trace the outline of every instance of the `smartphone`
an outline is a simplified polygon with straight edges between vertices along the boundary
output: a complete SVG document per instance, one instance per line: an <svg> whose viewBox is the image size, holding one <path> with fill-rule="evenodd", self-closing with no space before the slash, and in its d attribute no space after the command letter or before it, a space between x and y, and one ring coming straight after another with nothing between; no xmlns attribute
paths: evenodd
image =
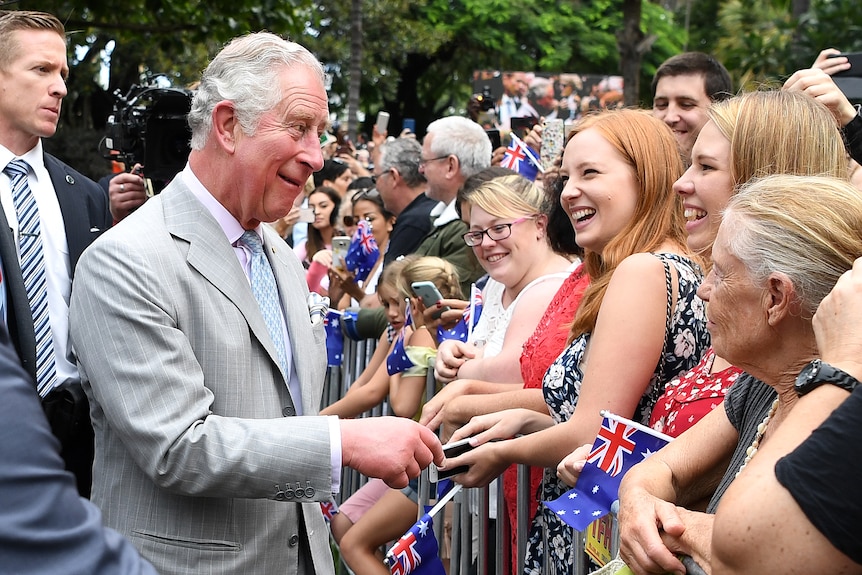
<svg viewBox="0 0 862 575"><path fill-rule="evenodd" d="M443 446L444 455L447 459L459 456L475 448L469 442L471 438L468 437L457 441L449 443ZM429 481L434 482L468 471L468 466L460 466L455 468L443 470L438 469L437 466L432 463L429 468Z"/></svg>
<svg viewBox="0 0 862 575"><path fill-rule="evenodd" d="M416 296L420 298L427 309L436 306L437 302L444 299L433 282L427 281L421 282L412 282L411 287ZM438 319L443 312L451 309L447 306L444 306L432 315L433 319Z"/></svg>
<svg viewBox="0 0 862 575"><path fill-rule="evenodd" d="M545 122L542 134L542 140L540 156L544 170L548 170L553 168L555 163L563 151L564 139L564 121L561 119L552 119Z"/></svg>
<svg viewBox="0 0 862 575"><path fill-rule="evenodd" d="M501 140L500 131L496 129L486 129L485 131L492 145L492 150L496 150L502 146Z"/></svg>
<svg viewBox="0 0 862 575"><path fill-rule="evenodd" d="M376 131L380 134L386 133L388 129L388 125L390 117L389 113L385 111L379 111L377 116L375 125Z"/></svg>
<svg viewBox="0 0 862 575"><path fill-rule="evenodd" d="M850 69L835 73L833 76L838 77L862 77L862 52L850 52L846 53L841 53L828 56L831 57L846 57L851 66Z"/></svg>
<svg viewBox="0 0 862 575"><path fill-rule="evenodd" d="M332 258L334 267L342 270L346 270L346 265L345 260L349 247L351 239L349 236L337 236L332 238Z"/></svg>
<svg viewBox="0 0 862 575"><path fill-rule="evenodd" d="M411 118L403 118L402 130L408 130L414 134L416 129L416 124L415 119Z"/></svg>
<svg viewBox="0 0 862 575"><path fill-rule="evenodd" d="M298 222L313 223L315 219L315 214L313 208L305 207L301 207Z"/></svg>
<svg viewBox="0 0 862 575"><path fill-rule="evenodd" d="M525 117L514 117L510 118L510 123L511 131L515 133L519 138L523 139L526 135L538 122L538 118L531 116Z"/></svg>

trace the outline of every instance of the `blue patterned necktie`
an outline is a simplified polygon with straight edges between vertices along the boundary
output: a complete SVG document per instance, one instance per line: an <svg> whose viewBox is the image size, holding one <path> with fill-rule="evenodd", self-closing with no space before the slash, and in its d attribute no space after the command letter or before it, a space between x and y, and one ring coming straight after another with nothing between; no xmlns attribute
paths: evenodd
<svg viewBox="0 0 862 575"><path fill-rule="evenodd" d="M29 164L23 160L15 159L8 164L4 170L11 180L12 194L18 221L18 242L21 271L33 318L36 347L36 375L37 389L40 397L45 397L55 385L57 377L52 333L49 318L45 264L40 227L39 211L28 181Z"/></svg>
<svg viewBox="0 0 862 575"><path fill-rule="evenodd" d="M261 239L254 230L246 230L241 237L241 243L250 249L252 253L250 264L250 281L253 294L258 303L272 340L276 348L280 364L286 380L289 376L283 332L283 316L278 297L278 292L272 269L264 252Z"/></svg>

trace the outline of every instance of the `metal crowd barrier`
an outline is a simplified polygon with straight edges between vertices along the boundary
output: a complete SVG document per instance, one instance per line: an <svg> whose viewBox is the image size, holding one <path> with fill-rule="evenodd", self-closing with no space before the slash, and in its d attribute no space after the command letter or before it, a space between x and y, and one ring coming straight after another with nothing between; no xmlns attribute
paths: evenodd
<svg viewBox="0 0 862 575"><path fill-rule="evenodd" d="M529 520L519 520L517 527L517 569L511 569L511 534L506 515L502 475L496 483L497 497L493 545L490 540L489 488L461 490L447 506L451 509L451 535L449 575L467 575L471 572L474 550L476 555L476 575L492 575L491 564L495 575L522 574L524 570L526 540L530 525ZM355 379L361 374L374 352L376 345L375 340L354 341L345 339L342 367L328 367L324 391L324 403L329 404L340 398ZM527 518L530 498L534 495L529 490L529 466L518 465L517 513L519 518ZM341 490L337 503L344 501L368 480L350 468L343 468ZM574 561L568 574L581 575L587 573L587 556L585 550L585 532L575 533ZM424 505L434 501L427 470L420 477L417 519L424 513ZM619 548L619 529L614 515L612 523L610 551L612 558L617 555ZM444 512L442 510L433 524L441 550L444 548ZM433 369L429 369L426 385L426 398L430 398L436 391ZM388 404L384 403L363 416L389 415ZM349 573L348 569L343 564L339 566L339 573ZM479 527L476 535L477 545L473 543L474 527ZM549 566L546 560L543 575L549 575ZM477 513L471 511L471 501L476 503ZM543 547L549 548L546 539Z"/></svg>

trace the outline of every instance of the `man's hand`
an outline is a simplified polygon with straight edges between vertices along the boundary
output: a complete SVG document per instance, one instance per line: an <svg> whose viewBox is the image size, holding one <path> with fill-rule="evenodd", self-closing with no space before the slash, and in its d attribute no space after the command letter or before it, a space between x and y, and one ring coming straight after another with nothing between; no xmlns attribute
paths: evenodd
<svg viewBox="0 0 862 575"><path fill-rule="evenodd" d="M119 173L109 181L109 197L110 211L115 222L119 222L147 200L144 178L140 175L141 165L136 163L132 173Z"/></svg>
<svg viewBox="0 0 862 575"><path fill-rule="evenodd" d="M422 469L426 468L431 462L440 465L444 459L442 447L434 432L410 419L389 416L368 418L340 420L343 464L352 468L369 477L380 478L392 488L402 488L407 486L409 479L418 477Z"/></svg>

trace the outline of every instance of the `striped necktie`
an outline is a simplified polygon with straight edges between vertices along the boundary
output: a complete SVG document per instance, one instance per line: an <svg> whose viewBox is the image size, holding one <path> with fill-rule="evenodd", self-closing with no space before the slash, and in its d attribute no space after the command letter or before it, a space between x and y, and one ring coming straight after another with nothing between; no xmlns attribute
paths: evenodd
<svg viewBox="0 0 862 575"><path fill-rule="evenodd" d="M12 194L18 221L18 242L21 271L33 318L36 347L36 375L37 389L40 397L45 397L55 385L57 378L52 334L49 317L45 263L40 228L39 210L28 182L29 165L25 160L13 159L4 170L11 180Z"/></svg>
<svg viewBox="0 0 862 575"><path fill-rule="evenodd" d="M269 262L264 252L261 239L254 230L246 230L239 241L253 253L250 262L250 281L253 294L258 303L269 332L278 354L278 358L286 381L289 377L283 331L283 316L278 297L278 291L274 275Z"/></svg>

